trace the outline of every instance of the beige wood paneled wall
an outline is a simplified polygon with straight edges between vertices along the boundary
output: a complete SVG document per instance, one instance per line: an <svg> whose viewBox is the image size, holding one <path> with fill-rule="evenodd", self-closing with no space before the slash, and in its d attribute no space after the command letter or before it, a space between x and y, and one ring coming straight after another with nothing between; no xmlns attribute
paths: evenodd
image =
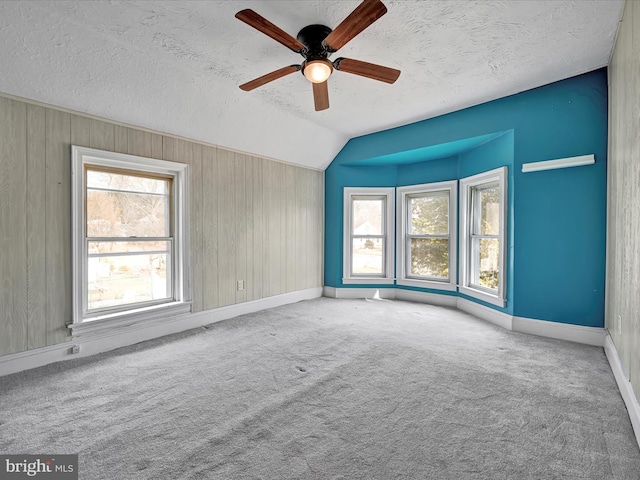
<svg viewBox="0 0 640 480"><path fill-rule="evenodd" d="M606 326L620 356L624 368L628 373L636 395L640 395L640 95L640 1L627 1L614 52L609 68L609 142L608 167L607 279L606 284Z"/></svg>
<svg viewBox="0 0 640 480"><path fill-rule="evenodd" d="M71 174L70 145L77 145L189 164L190 200L191 280L194 312L255 300L275 295L322 286L324 173L116 124L0 96L0 356L63 342L70 338L66 324L71 321ZM237 280L245 280L245 290L237 291Z"/></svg>

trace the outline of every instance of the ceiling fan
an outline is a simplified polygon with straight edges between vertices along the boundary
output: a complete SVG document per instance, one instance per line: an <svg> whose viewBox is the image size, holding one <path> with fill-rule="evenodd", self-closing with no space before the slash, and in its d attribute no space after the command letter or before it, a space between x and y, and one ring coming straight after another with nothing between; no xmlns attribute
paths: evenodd
<svg viewBox="0 0 640 480"><path fill-rule="evenodd" d="M315 108L316 112L329 108L328 85L327 81L334 69L340 71L357 75L392 84L396 81L401 72L395 69L362 61L342 57L332 61L327 58L342 47L388 11L380 0L365 0L333 30L327 26L314 24L302 28L295 39L290 35L251 9L246 9L237 13L235 17L304 57L302 64L286 66L239 86L242 90L249 91L292 73L299 71L312 83Z"/></svg>

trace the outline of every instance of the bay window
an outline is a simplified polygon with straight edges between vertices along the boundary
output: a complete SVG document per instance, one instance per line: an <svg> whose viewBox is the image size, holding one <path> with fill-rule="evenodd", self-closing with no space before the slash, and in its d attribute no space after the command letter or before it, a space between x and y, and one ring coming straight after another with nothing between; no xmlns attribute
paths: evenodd
<svg viewBox="0 0 640 480"><path fill-rule="evenodd" d="M350 187L344 189L344 246L343 283L360 283L364 284L379 283L393 283L394 279L393 257L394 209L394 188L368 188Z"/></svg>
<svg viewBox="0 0 640 480"><path fill-rule="evenodd" d="M505 288L506 194L506 166L497 169L460 180L461 196L461 229L460 250L461 256L459 292L498 306L504 307L505 301Z"/></svg>
<svg viewBox="0 0 640 480"><path fill-rule="evenodd" d="M456 290L456 267L457 181L407 186L397 188L397 231L398 285L404 285L449 290Z"/></svg>

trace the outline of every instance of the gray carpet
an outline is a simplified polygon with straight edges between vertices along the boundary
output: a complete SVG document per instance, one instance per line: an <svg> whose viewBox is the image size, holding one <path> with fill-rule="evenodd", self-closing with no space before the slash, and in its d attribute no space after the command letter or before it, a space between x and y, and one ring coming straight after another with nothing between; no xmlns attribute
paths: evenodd
<svg viewBox="0 0 640 480"><path fill-rule="evenodd" d="M615 479L640 479L640 454L627 413L602 349L509 332L455 310L397 301L338 300L322 298L239 317L204 328L85 359L79 359L0 378L0 454L41 453L79 453L81 479Z"/></svg>

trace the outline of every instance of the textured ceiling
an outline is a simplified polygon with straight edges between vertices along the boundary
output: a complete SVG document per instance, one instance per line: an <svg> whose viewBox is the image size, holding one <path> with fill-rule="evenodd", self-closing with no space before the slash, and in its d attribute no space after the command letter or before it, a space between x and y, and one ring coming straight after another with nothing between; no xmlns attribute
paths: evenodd
<svg viewBox="0 0 640 480"><path fill-rule="evenodd" d="M394 86L341 72L334 72L329 81L330 110L314 112L311 86L301 74L292 74L251 92L240 91L238 85L284 66L300 63L301 57L233 17L237 10L252 8L293 36L304 26L317 22L334 28L361 2L357 0L211 1L0 1L0 91L5 93L301 165L324 169L350 138L450 112L589 71L607 65L625 0L384 0L389 12L331 57L345 56L399 69L403 72Z"/></svg>

